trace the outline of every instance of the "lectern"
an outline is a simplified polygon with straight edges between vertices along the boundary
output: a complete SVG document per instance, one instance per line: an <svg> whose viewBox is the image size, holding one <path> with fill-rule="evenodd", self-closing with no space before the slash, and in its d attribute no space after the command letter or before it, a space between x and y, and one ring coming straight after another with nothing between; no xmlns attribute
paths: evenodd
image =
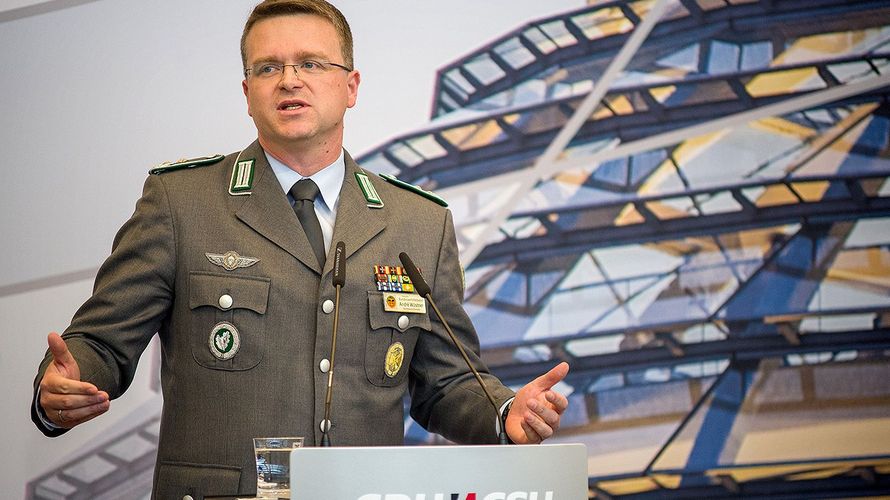
<svg viewBox="0 0 890 500"><path fill-rule="evenodd" d="M441 446L302 448L295 449L291 455L291 499L304 500L587 500L587 452L583 444L545 444L524 446Z"/></svg>

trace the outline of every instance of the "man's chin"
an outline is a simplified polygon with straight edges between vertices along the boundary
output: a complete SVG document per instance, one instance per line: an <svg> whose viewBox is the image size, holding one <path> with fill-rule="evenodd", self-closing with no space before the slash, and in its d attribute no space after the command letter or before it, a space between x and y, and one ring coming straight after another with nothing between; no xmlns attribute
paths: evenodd
<svg viewBox="0 0 890 500"><path fill-rule="evenodd" d="M291 129L289 130L285 130L277 131L273 134L268 134L265 136L267 140L262 142L286 145L289 144L309 142L317 136L317 134L314 130L296 129Z"/></svg>

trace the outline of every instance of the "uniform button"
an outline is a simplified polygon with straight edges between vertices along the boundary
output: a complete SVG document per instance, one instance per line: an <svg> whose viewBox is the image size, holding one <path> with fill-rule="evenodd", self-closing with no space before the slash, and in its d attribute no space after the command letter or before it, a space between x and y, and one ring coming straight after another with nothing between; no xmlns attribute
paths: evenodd
<svg viewBox="0 0 890 500"><path fill-rule="evenodd" d="M220 307L224 309L228 309L232 306L233 302L233 298L229 295L228 294L224 294L219 298L218 302Z"/></svg>
<svg viewBox="0 0 890 500"><path fill-rule="evenodd" d="M330 421L328 420L322 420L319 425L320 428L322 432L327 432L330 428Z"/></svg>
<svg viewBox="0 0 890 500"><path fill-rule="evenodd" d="M329 314L333 311L334 307L334 304L332 300L329 299L324 301L322 305L322 309L325 314Z"/></svg>
<svg viewBox="0 0 890 500"><path fill-rule="evenodd" d="M186 495L181 499L184 500L194 500L192 496L190 495Z"/></svg>
<svg viewBox="0 0 890 500"><path fill-rule="evenodd" d="M407 328L408 327L410 322L408 317L405 315L401 315L398 320L398 324L399 328L403 330Z"/></svg>
<svg viewBox="0 0 890 500"><path fill-rule="evenodd" d="M319 367L321 371L321 372L326 373L330 370L330 362L327 358L320 360Z"/></svg>

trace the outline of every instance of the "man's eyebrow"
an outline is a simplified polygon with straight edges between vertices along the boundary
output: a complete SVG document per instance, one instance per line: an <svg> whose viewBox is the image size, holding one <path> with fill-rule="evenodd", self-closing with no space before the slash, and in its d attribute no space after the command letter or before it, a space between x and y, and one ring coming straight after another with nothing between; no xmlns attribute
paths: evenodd
<svg viewBox="0 0 890 500"><path fill-rule="evenodd" d="M252 61L247 62L246 67L253 67L260 64L275 63L281 63L276 58L270 57L262 57L256 59Z"/></svg>
<svg viewBox="0 0 890 500"><path fill-rule="evenodd" d="M322 61L326 61L330 59L321 53L313 52L300 52L294 58L294 60L299 61L313 60ZM269 63L283 63L279 58L267 56L256 59L252 64Z"/></svg>
<svg viewBox="0 0 890 500"><path fill-rule="evenodd" d="M330 60L327 56L317 52L310 52L302 52L298 53L296 58L301 61L309 59L318 60Z"/></svg>

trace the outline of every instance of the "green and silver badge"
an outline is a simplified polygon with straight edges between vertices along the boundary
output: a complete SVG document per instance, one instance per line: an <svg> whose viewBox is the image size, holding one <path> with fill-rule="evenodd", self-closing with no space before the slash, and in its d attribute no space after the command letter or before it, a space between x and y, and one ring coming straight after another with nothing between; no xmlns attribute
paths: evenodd
<svg viewBox="0 0 890 500"><path fill-rule="evenodd" d="M237 161L240 157L240 153L233 167L229 190L229 194L234 195L250 195L254 179L254 171L255 159L250 159L241 161Z"/></svg>
<svg viewBox="0 0 890 500"><path fill-rule="evenodd" d="M226 360L230 359L236 355L240 347L240 336L236 327L230 323L226 322L220 322L213 327L209 337L209 347L212 354L219 360Z"/></svg>
<svg viewBox="0 0 890 500"><path fill-rule="evenodd" d="M367 207L378 209L384 206L383 202L373 185L368 175L362 172L356 172L355 177L360 188L367 203Z"/></svg>

